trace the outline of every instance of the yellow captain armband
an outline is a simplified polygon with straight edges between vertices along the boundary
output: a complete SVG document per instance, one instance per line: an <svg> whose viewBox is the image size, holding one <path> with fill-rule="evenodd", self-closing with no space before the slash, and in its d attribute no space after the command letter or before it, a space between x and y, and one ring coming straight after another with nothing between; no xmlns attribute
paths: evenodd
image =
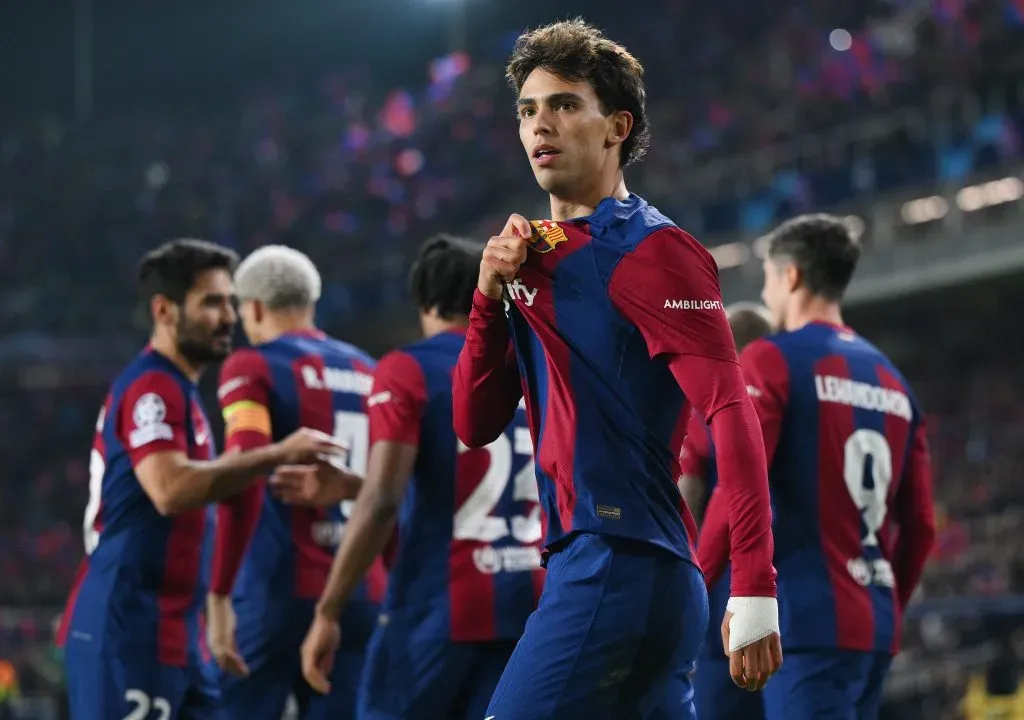
<svg viewBox="0 0 1024 720"><path fill-rule="evenodd" d="M225 424L225 435L229 436L235 433L246 431L257 432L267 436L272 436L270 413L268 409L261 404L253 401L243 400L231 404L223 409L223 417Z"/></svg>

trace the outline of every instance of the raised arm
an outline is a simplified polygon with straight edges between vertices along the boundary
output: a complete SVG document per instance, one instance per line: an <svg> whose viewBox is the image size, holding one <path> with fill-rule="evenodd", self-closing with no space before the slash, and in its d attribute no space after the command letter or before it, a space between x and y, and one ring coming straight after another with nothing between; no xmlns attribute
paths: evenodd
<svg viewBox="0 0 1024 720"><path fill-rule="evenodd" d="M317 456L339 453L341 449L329 436L304 428L283 441L249 451L224 455L212 461L193 460L188 457L186 398L177 382L165 372L145 372L125 392L116 422L118 437L127 449L138 480L160 514L169 515L201 507L229 496L243 489L256 477L269 473L276 465L314 460Z"/></svg>
<svg viewBox="0 0 1024 720"><path fill-rule="evenodd" d="M501 300L493 300L485 296L478 290L475 294L465 344L459 356L453 375L453 424L456 435L468 447L481 447L495 440L512 420L523 393L514 351L510 340Z"/></svg>
<svg viewBox="0 0 1024 720"><path fill-rule="evenodd" d="M467 447L482 447L495 440L512 420L522 394L517 362L503 311L503 294L504 282L513 280L526 257L526 240L531 232L529 222L521 216L512 214L500 235L491 238L483 252L477 289L474 294L466 340L453 374L453 422L456 435Z"/></svg>

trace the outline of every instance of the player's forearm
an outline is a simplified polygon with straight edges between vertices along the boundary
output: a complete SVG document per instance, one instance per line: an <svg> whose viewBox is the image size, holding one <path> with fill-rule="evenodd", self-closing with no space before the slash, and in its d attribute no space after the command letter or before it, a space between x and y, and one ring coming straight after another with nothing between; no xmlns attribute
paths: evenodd
<svg viewBox="0 0 1024 720"><path fill-rule="evenodd" d="M772 563L774 549L771 525L771 513L765 452L757 415L747 394L737 363L699 356L678 355L671 358L669 366L674 376L695 407L710 424L719 476L718 486L727 505L731 554L733 595L738 596L774 596L776 573Z"/></svg>
<svg viewBox="0 0 1024 720"><path fill-rule="evenodd" d="M678 483L681 494L696 522L699 526L703 523L706 501L705 483L702 477L688 473L683 473L680 477Z"/></svg>
<svg viewBox="0 0 1024 720"><path fill-rule="evenodd" d="M730 549L728 506L721 492L716 489L707 505L701 528L697 547L699 564L705 576L706 582L709 588L720 578L728 562Z"/></svg>
<svg viewBox="0 0 1024 720"><path fill-rule="evenodd" d="M920 537L915 537L901 547L897 557L894 570L897 586L898 597L901 607L906 607L920 582L934 543L934 535Z"/></svg>
<svg viewBox="0 0 1024 720"><path fill-rule="evenodd" d="M237 493L245 488L260 476L268 474L283 461L282 452L277 443L248 451L222 455L213 461L199 461L189 460L180 465L165 484L164 501L157 508L166 515L200 508L210 503L220 501Z"/></svg>
<svg viewBox="0 0 1024 720"><path fill-rule="evenodd" d="M217 508L217 524L215 534L210 589L213 594L225 596L230 594L257 524L263 483L252 483L235 495L223 501Z"/></svg>
<svg viewBox="0 0 1024 720"><path fill-rule="evenodd" d="M776 573L773 563L774 545L771 524L771 508L765 455L755 411L745 396L717 413L712 422L712 433L715 445L720 451L716 454L720 484L728 509L730 560L732 568L732 595L737 596L774 596L776 592Z"/></svg>
<svg viewBox="0 0 1024 720"><path fill-rule="evenodd" d="M900 603L904 606L908 603L919 582L935 542L936 533L931 462L931 458L924 424L920 423L915 430L906 476L898 491L895 517L900 529L894 566Z"/></svg>
<svg viewBox="0 0 1024 720"><path fill-rule="evenodd" d="M522 393L517 367L508 361L510 342L501 300L491 300L476 290L465 343L453 373L453 425L457 437L468 447L480 447L493 441L511 422Z"/></svg>
<svg viewBox="0 0 1024 720"><path fill-rule="evenodd" d="M217 520L214 542L210 589L213 594L223 596L229 595L258 521L263 489L261 482L249 484L239 492L221 501L217 509ZM229 455L235 452L251 451L271 444L271 438L259 432L247 430L233 433L227 437L225 452Z"/></svg>
<svg viewBox="0 0 1024 720"><path fill-rule="evenodd" d="M334 559L326 585L317 606L317 612L335 621L339 618L344 607L368 572L374 561L384 549L394 529L400 503L388 499L371 490L362 494L355 506L346 528L342 543Z"/></svg>
<svg viewBox="0 0 1024 720"><path fill-rule="evenodd" d="M894 565L898 596L902 607L908 604L919 583L935 543L936 535L936 526L929 499L929 506L921 509L911 517L902 519L900 523L901 528Z"/></svg>

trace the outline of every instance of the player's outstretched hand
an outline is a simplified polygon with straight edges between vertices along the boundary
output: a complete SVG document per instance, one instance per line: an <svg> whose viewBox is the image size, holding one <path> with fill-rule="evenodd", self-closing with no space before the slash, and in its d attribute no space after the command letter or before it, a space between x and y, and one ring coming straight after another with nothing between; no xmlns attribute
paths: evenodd
<svg viewBox="0 0 1024 720"><path fill-rule="evenodd" d="M729 659L730 675L736 685L749 691L761 690L782 665L783 657L779 632L777 602L774 598L731 598L723 622L721 630L725 653Z"/></svg>
<svg viewBox="0 0 1024 720"><path fill-rule="evenodd" d="M249 675L249 670L237 647L235 634L236 630L236 618L230 597L210 593L207 597L206 623L207 629L207 645L218 666L227 673L236 677L245 677Z"/></svg>
<svg viewBox="0 0 1024 720"><path fill-rule="evenodd" d="M270 482L271 492L285 504L309 507L328 507L344 501L356 498L362 486L362 478L353 474L331 462L321 461L316 464L279 466L271 477Z"/></svg>
<svg viewBox="0 0 1024 720"><path fill-rule="evenodd" d="M503 282L511 282L515 277L520 267L526 259L527 251L527 241L533 232L528 220L520 215L512 213L500 234L489 239L483 252L478 283L478 288L482 294L494 300L501 299Z"/></svg>
<svg viewBox="0 0 1024 720"><path fill-rule="evenodd" d="M341 632L338 620L329 618L317 610L313 622L301 647L301 660L303 676L310 687L320 694L328 694L331 689L329 677L333 668L335 655L341 643Z"/></svg>
<svg viewBox="0 0 1024 720"><path fill-rule="evenodd" d="M326 433L308 428L300 428L275 445L280 457L280 465L287 465L313 463L321 459L327 459L345 454L346 450L339 442Z"/></svg>

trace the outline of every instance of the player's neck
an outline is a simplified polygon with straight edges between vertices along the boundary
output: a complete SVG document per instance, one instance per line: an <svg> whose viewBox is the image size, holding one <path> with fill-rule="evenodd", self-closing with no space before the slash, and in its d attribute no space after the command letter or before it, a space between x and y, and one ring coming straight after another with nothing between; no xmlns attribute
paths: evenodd
<svg viewBox="0 0 1024 720"><path fill-rule="evenodd" d="M178 350L175 345L171 340L160 335L154 335L150 341L150 347L173 364L187 377L194 383L198 381L204 366L195 364L187 360Z"/></svg>
<svg viewBox="0 0 1024 720"><path fill-rule="evenodd" d="M839 326L844 325L840 305L832 301L814 297L806 300L791 307L790 311L787 315L785 325L787 330L793 331L812 323L821 323Z"/></svg>
<svg viewBox="0 0 1024 720"><path fill-rule="evenodd" d="M622 201L626 200L629 194L621 170L616 170L615 175L590 187L581 189L579 193L569 197L559 197L551 193L550 197L551 219L555 221L562 221L587 216L593 213L599 203L606 198L613 197L617 200Z"/></svg>
<svg viewBox="0 0 1024 720"><path fill-rule="evenodd" d="M313 314L311 311L304 309L292 311L276 311L274 315L267 315L260 330L260 344L271 342L287 334L311 333L316 331Z"/></svg>
<svg viewBox="0 0 1024 720"><path fill-rule="evenodd" d="M458 316L446 319L440 318L435 315L421 314L421 326L424 338L429 338L447 332L464 332L468 328L469 322L468 316Z"/></svg>

